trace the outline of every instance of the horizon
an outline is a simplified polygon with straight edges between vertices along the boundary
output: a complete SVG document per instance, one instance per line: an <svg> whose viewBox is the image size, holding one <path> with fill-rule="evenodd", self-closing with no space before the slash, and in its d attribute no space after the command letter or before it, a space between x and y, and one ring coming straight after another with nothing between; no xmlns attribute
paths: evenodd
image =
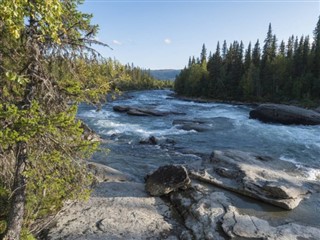
<svg viewBox="0 0 320 240"><path fill-rule="evenodd" d="M169 69L182 69L187 65L189 56L199 56L204 43L208 52L214 52L218 41L222 44L225 39L228 45L234 41L243 42L246 49L250 41L253 45L259 38L261 48L271 22L273 32L276 36L279 44L283 39L286 43L289 37L293 35L298 37L309 35L311 43L313 38L313 31L320 16L320 1L276 1L270 0L250 1L246 0L212 1L169 1L165 0L143 1L135 0L131 1L95 0L86 0L80 7L81 11L93 14L93 23L99 25L100 29L96 39L109 45L113 50L106 47L94 46L105 58L113 58L124 64L133 64L144 69L156 70Z"/></svg>

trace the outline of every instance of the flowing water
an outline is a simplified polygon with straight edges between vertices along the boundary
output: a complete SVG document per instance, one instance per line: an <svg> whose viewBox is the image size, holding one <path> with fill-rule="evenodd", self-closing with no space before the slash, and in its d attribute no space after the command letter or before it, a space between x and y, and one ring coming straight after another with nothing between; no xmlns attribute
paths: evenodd
<svg viewBox="0 0 320 240"><path fill-rule="evenodd" d="M172 97L172 92L167 90L159 90L155 91L142 91L128 93L127 97L118 99L103 106L98 112L92 107L83 104L79 108L78 116L82 119L103 138L102 149L109 149L108 155L104 150L94 155L93 161L104 164L131 175L137 181L142 182L145 175L163 165L171 163L193 164L201 161L201 157L209 156L214 149L234 149L253 152L278 158L282 160L294 162L298 168L311 180L320 180L320 126L288 126L277 124L267 124L248 118L251 106L216 103L203 103L184 101ZM319 215L320 211L320 194L315 194L293 211L287 211L243 197L226 193L243 213L257 216L273 222L277 221L283 224L290 219L295 222L320 227ZM172 114L161 117L146 117L130 116L125 113L114 112L112 107L116 105L125 105L155 109L161 111L170 111L183 114ZM182 130L180 125L173 125L173 120L188 120L200 119L205 122L207 131L199 132ZM139 141L154 135L160 142L156 145L149 145L139 144Z"/></svg>
<svg viewBox="0 0 320 240"><path fill-rule="evenodd" d="M248 118L251 107L243 105L236 105L217 103L203 103L184 101L171 97L172 92L167 90L159 90L155 91L142 91L129 93L129 97L117 100L107 104L98 112L92 107L84 105L80 106L78 115L106 141L102 147L110 150L109 154L97 153L94 160L128 173L141 180L149 172L164 164L171 163L191 163L199 159L198 154L209 154L216 149L235 149L254 152L279 158L283 160L295 162L298 167L305 166L304 170L310 179L316 179L320 173L320 126L288 126L277 124L267 124ZM113 105L125 105L155 109L161 111L170 111L186 114L182 115L171 114L163 117L144 117L130 116L124 113L119 113L112 110ZM174 126L172 122L178 119L189 120L200 119L206 122L207 131L201 132L181 130L179 125ZM158 145L140 145L139 140L154 136L162 143L162 147ZM176 144L169 144L165 139L169 139Z"/></svg>

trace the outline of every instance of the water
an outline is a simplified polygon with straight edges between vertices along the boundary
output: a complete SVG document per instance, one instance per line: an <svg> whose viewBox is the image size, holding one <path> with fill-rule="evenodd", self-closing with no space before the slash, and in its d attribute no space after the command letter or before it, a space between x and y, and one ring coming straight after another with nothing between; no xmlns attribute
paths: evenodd
<svg viewBox="0 0 320 240"><path fill-rule="evenodd" d="M299 170L312 180L320 180L320 126L288 126L277 124L266 124L248 118L251 106L214 103L202 103L182 101L171 97L172 91L143 91L129 93L129 97L116 100L107 104L98 112L91 106L83 105L79 107L78 117L82 119L103 138L101 148L110 150L107 155L105 151L97 152L93 157L93 161L108 165L130 175L138 182L143 182L145 175L161 166L169 163L189 164L196 164L201 162L201 157L206 157L215 149L234 149L255 152L262 155L268 155L286 161L294 162ZM319 214L320 208L320 193L313 193L309 199L302 201L298 207L290 212L262 202L210 186L213 189L224 192L231 200L232 204L237 207L240 213L256 216L268 221L276 226L291 222L320 228ZM186 115L170 115L162 117L144 117L130 116L125 113L114 112L112 107L116 105L125 105L155 109L161 111L170 111L183 113ZM188 131L180 129L178 125L173 126L173 120L188 120L199 119L204 122L208 131L198 132L192 130ZM140 140L147 138L151 135L157 137L159 145L147 145L139 144Z"/></svg>
<svg viewBox="0 0 320 240"><path fill-rule="evenodd" d="M235 149L254 152L278 158L282 160L294 162L310 179L320 179L320 126L288 126L276 124L267 124L248 118L251 108L248 106L217 103L202 103L182 101L171 97L172 92L167 90L158 90L156 91L143 91L129 93L129 98L120 99L107 104L98 112L92 107L84 105L80 105L78 116L83 120L105 140L101 147L110 149L109 154L99 153L95 154L94 160L130 174L135 177L138 181L142 181L144 176L151 171L162 165L170 163L185 163L189 164L199 160L199 156L208 155L215 149ZM113 105L125 105L155 109L161 111L185 112L185 115L170 115L162 117L144 117L130 116L124 113L117 113L112 110ZM178 119L192 120L200 119L206 122L207 131L203 132L181 130L178 126L173 126L172 122ZM159 139L160 145L140 145L139 141L152 135ZM175 144L167 143L166 139L174 140Z"/></svg>

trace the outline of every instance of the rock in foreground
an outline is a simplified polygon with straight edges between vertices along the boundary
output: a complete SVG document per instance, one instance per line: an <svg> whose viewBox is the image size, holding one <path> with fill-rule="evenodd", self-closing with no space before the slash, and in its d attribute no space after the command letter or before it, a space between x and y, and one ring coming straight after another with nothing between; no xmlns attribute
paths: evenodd
<svg viewBox="0 0 320 240"><path fill-rule="evenodd" d="M259 120L263 122L279 123L289 125L295 124L304 125L320 125L320 113L312 110L308 110L303 108L287 105L275 104L263 104L258 107L250 112L250 118Z"/></svg>
<svg viewBox="0 0 320 240"><path fill-rule="evenodd" d="M185 189L189 187L191 182L186 169L182 166L178 165L167 165L159 168L154 172L147 177L146 184L146 191L150 193L150 195L155 196L161 196L180 189Z"/></svg>
<svg viewBox="0 0 320 240"><path fill-rule="evenodd" d="M148 196L144 189L144 184L139 183L119 182L105 182L98 185L88 202L84 203L77 203L65 211L61 213L55 226L49 232L48 239L79 239L83 240L88 239L102 240L106 239L110 240L129 239L135 240L148 239L177 239L175 236L175 231L179 231L179 227L172 219L170 209L161 199Z"/></svg>
<svg viewBox="0 0 320 240"><path fill-rule="evenodd" d="M293 209L298 206L300 202L311 194L310 183L306 179L301 176L299 177L297 172L295 172L296 166L292 163L270 158L271 157L263 157L250 153L232 150L226 151L214 151L208 162L204 163L205 170L192 170L190 176L197 179L247 196L252 197L288 210Z"/></svg>

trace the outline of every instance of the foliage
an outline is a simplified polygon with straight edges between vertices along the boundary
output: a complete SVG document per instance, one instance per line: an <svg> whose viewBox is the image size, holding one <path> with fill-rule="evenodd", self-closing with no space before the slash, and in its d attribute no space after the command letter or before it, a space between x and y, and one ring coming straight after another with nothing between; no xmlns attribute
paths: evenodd
<svg viewBox="0 0 320 240"><path fill-rule="evenodd" d="M259 39L251 50L251 42L245 51L242 42L235 41L227 47L226 40L224 42L221 55L219 41L215 53L209 56L206 67L208 71L207 77L198 74L198 65L205 63L205 57L206 49L203 44L201 54L200 53L201 62L197 62L190 57L188 65L177 77L175 83L175 91L179 94L183 95L228 100L255 101L262 101L285 102L295 100L307 105L320 100L320 27L320 16L317 25L314 31L314 40L311 44L308 36L299 38L294 36L290 37L286 45L283 40L278 47L276 35L273 34L271 24L269 26L266 38L261 51Z"/></svg>
<svg viewBox="0 0 320 240"><path fill-rule="evenodd" d="M99 103L110 89L109 79L100 70L101 66L98 54L90 48L91 44L100 44L94 38L98 26L90 24L91 15L82 13L77 9L81 1L75 0L50 0L46 1L32 0L2 0L0 6L0 204L0 233L7 227L8 232L6 238L14 238L33 239L32 234L36 234L46 224L48 215L53 215L59 211L66 200L85 199L89 196L92 178L87 172L81 160L90 157L97 147L98 143L89 141L84 138L80 120L76 120L77 106L79 102ZM17 198L23 199L23 203L16 201Z"/></svg>
<svg viewBox="0 0 320 240"><path fill-rule="evenodd" d="M121 91L136 90L158 89L169 88L173 88L173 82L168 80L159 80L151 76L150 71L142 69L133 65L123 65L115 60L109 59L102 64L107 66L109 76L112 80L113 84L113 88Z"/></svg>

